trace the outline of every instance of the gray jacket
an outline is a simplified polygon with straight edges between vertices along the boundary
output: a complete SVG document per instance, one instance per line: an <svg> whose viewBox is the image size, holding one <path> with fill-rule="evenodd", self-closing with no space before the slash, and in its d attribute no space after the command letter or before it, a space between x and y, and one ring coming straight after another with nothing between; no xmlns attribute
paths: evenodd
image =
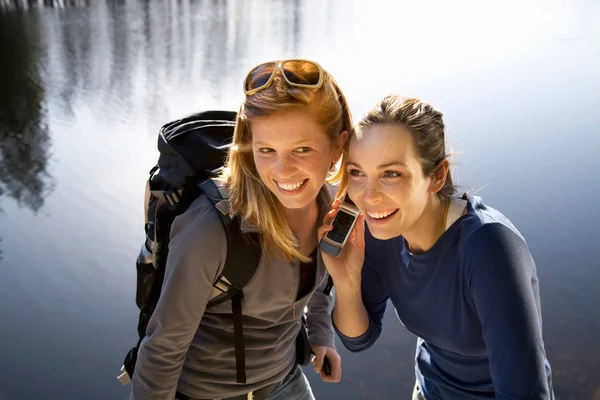
<svg viewBox="0 0 600 400"><path fill-rule="evenodd" d="M169 251L161 297L148 325L147 334L140 347L129 399L173 399L176 390L197 398L224 398L236 396L282 380L295 364L295 340L300 328L299 320L306 306L309 337L312 345L335 346L334 335L330 314L332 298L322 293L327 281L327 273L319 252L315 286L309 294L296 302L300 274L300 261L287 261L283 259L261 259L255 274L244 289L242 305L246 361L247 385L237 384L231 305L229 301L206 310L205 306L211 297L212 286L223 269L227 253L226 236L217 210L205 196L201 196L173 223ZM326 186L319 195L320 222L329 209L332 199L330 191Z"/></svg>

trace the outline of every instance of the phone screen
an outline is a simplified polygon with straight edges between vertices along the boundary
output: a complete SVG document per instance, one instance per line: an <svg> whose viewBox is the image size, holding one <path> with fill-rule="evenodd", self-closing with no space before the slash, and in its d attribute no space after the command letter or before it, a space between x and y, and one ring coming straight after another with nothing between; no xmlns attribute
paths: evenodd
<svg viewBox="0 0 600 400"><path fill-rule="evenodd" d="M352 214L350 214L340 209L337 214L332 224L333 229L326 234L332 240L339 243L343 243L351 227L353 222L356 217Z"/></svg>

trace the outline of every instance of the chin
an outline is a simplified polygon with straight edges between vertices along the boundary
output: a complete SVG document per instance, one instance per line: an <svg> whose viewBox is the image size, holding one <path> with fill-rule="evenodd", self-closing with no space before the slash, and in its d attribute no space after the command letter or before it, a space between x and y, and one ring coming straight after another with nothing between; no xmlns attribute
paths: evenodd
<svg viewBox="0 0 600 400"><path fill-rule="evenodd" d="M396 237L401 236L401 233L391 229L386 229L386 227L374 227L368 224L368 222L367 221L367 225L369 229L370 235L379 240L388 240Z"/></svg>
<svg viewBox="0 0 600 400"><path fill-rule="evenodd" d="M284 208L292 210L297 209L303 209L310 205L311 203L312 202L302 201L303 202L297 201L292 201L286 200L288 201L282 201L280 198L279 201Z"/></svg>
<svg viewBox="0 0 600 400"><path fill-rule="evenodd" d="M298 197L288 197L280 195L275 195L283 207L289 209L301 209L306 208L313 204L316 199L318 192L313 195L309 195Z"/></svg>
<svg viewBox="0 0 600 400"><path fill-rule="evenodd" d="M379 240L388 240L400 235L398 235L392 234L392 233L380 230L376 230L374 231L370 230L371 235L375 238Z"/></svg>

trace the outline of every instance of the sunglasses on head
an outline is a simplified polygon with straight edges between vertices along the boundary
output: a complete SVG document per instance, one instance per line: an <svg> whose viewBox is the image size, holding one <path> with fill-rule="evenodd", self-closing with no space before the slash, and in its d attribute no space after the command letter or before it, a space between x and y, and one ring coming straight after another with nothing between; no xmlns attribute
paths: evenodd
<svg viewBox="0 0 600 400"><path fill-rule="evenodd" d="M310 88L318 89L322 84L324 79L324 70L320 65L312 61L300 59L291 59L287 60L282 60L263 63L253 68L247 75L244 81L244 91L245 95L250 95L258 92L270 86L274 79L275 73L279 71L281 75L290 86Z"/></svg>

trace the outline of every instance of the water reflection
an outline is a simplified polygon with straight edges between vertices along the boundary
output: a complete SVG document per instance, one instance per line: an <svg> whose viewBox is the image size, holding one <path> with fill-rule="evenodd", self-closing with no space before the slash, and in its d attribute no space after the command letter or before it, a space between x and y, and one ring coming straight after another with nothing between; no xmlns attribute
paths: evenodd
<svg viewBox="0 0 600 400"><path fill-rule="evenodd" d="M303 1L297 0L289 3L280 0L264 1L235 1L205 0L197 2L185 0L157 3L129 1L122 4L111 2L94 3L94 14L80 14L75 20L70 13L55 13L43 27L48 49L48 67L51 78L49 92L64 119L75 118L77 105L84 99L87 106L98 112L114 113L116 109L140 114L127 117L146 119L159 126L166 120L195 110L205 104L237 107L241 94L238 79L254 61L275 55L295 54L299 48Z"/></svg>
<svg viewBox="0 0 600 400"><path fill-rule="evenodd" d="M39 67L41 54L36 24L27 24L25 18L20 14L9 16L0 10L0 48L5 55L0 62L0 133L0 212L2 212L1 199L7 196L15 200L19 207L24 206L36 213L44 206L44 199L54 188L53 180L47 170L50 156L50 140L46 118L45 103L45 92ZM0 248L0 260L3 255Z"/></svg>
<svg viewBox="0 0 600 400"><path fill-rule="evenodd" d="M40 50L35 36L38 32L28 31L23 28L27 24L23 19L7 17L5 13L0 13L0 48L11 57L3 57L0 63L0 119L0 196L6 195L16 200L19 205L25 206L36 212L44 205L44 198L53 188L52 180L46 169L50 155L50 140L45 112L45 93L40 72Z"/></svg>
<svg viewBox="0 0 600 400"><path fill-rule="evenodd" d="M90 4L89 0L0 0L0 7L3 7L7 9L28 9L34 7L57 7L61 8L66 7L84 7Z"/></svg>

